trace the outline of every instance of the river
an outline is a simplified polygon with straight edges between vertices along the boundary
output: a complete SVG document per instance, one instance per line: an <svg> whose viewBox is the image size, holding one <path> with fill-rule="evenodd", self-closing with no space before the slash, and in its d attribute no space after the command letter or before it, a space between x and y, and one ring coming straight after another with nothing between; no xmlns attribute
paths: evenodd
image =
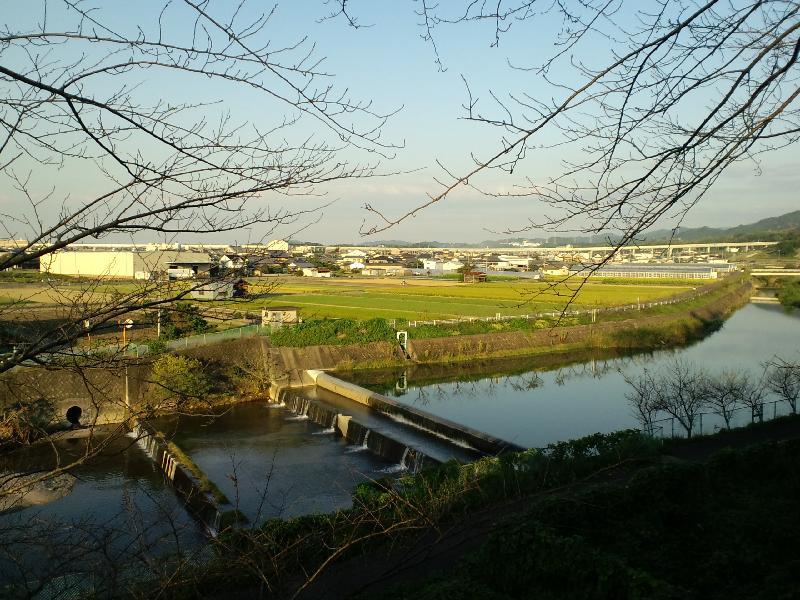
<svg viewBox="0 0 800 600"><path fill-rule="evenodd" d="M597 432L607 432L639 426L625 396L630 391L624 377L634 377L645 369L657 371L677 358L700 366L713 373L724 369L749 373L751 377L759 377L763 370L762 364L775 356L794 361L800 360L800 311L789 312L777 305L748 304L726 321L720 330L689 347L623 356L607 351L580 354L577 364L574 356L560 356L561 366L554 366L553 356L490 362L478 366L457 366L447 370L437 367L371 372L353 372L344 378L437 415L527 447L540 447L556 441L571 439ZM713 432L722 423L713 415L705 415L703 433ZM787 413L787 406L768 404L768 415ZM743 424L750 418L749 410L736 413L736 424ZM671 422L661 422L665 436L671 434Z"/></svg>

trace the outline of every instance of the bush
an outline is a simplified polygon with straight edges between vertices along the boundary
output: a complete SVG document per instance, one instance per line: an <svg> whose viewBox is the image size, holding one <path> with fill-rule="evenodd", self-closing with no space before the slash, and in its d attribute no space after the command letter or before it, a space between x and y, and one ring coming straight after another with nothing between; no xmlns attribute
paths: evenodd
<svg viewBox="0 0 800 600"><path fill-rule="evenodd" d="M794 281L790 282L783 282L777 294L778 299L784 306L791 307L800 308L800 281Z"/></svg>
<svg viewBox="0 0 800 600"><path fill-rule="evenodd" d="M203 368L202 363L196 359L178 355L164 354L155 361L152 368L152 381L156 384L159 396L163 399L176 399L182 402L192 399L203 399L211 390L211 383Z"/></svg>
<svg viewBox="0 0 800 600"><path fill-rule="evenodd" d="M207 333L214 330L215 326L209 323L201 314L198 307L189 303L177 303L173 311L168 314L166 321L162 326L162 337L167 340L174 339L187 335Z"/></svg>
<svg viewBox="0 0 800 600"><path fill-rule="evenodd" d="M0 444L9 442L18 443L31 443L44 434L46 428L52 424L55 418L55 411L52 403L44 398L16 403L5 408L0 414Z"/></svg>

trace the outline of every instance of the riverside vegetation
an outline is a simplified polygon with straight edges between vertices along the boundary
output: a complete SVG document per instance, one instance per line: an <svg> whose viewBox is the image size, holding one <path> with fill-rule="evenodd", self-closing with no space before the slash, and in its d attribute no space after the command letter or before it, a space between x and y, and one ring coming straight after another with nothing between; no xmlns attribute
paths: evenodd
<svg viewBox="0 0 800 600"><path fill-rule="evenodd" d="M792 440L723 451L708 459L666 460L670 454L690 455L713 437L701 440L661 442L635 431L595 435L464 465L450 464L418 474L366 483L356 488L353 509L287 520L270 520L258 528L226 531L214 542L215 558L198 569L186 565L168 579L143 587L140 592L175 599L236 589L241 594L269 598L314 597L331 584L344 596L359 593L361 598L598 598L790 598L800 590L794 573L800 552L794 540L800 521L794 500L800 489L800 442ZM776 424L799 430L796 416ZM749 432L767 432L776 422L754 426ZM416 583L397 587L412 572Z"/></svg>

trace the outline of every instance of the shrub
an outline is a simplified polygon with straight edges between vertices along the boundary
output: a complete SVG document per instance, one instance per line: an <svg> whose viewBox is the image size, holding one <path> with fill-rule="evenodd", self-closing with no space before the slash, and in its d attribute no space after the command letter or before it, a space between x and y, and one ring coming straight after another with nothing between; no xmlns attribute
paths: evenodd
<svg viewBox="0 0 800 600"><path fill-rule="evenodd" d="M152 381L156 384L159 396L163 399L175 399L182 402L192 399L202 399L211 391L211 383L203 368L202 363L196 359L178 355L164 354L155 361L152 368Z"/></svg>

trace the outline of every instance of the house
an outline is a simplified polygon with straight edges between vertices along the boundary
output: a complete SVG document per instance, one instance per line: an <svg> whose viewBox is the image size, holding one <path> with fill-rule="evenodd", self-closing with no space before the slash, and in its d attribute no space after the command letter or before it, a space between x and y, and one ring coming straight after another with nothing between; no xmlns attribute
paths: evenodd
<svg viewBox="0 0 800 600"><path fill-rule="evenodd" d="M260 276L267 275L280 269L280 265L277 260L270 257L250 257L248 261L249 268L254 276Z"/></svg>
<svg viewBox="0 0 800 600"><path fill-rule="evenodd" d="M365 264L363 262L355 261L347 265L346 265L349 270L354 271L358 270L362 270L365 268Z"/></svg>
<svg viewBox="0 0 800 600"><path fill-rule="evenodd" d="M511 264L507 261L496 255L490 255L483 261L487 269L495 270L498 271L507 269L511 267Z"/></svg>
<svg viewBox="0 0 800 600"><path fill-rule="evenodd" d="M228 253L222 255L219 259L218 264L221 270L243 270L247 265L247 261L245 257L241 255L233 253Z"/></svg>
<svg viewBox="0 0 800 600"><path fill-rule="evenodd" d="M479 283L486 282L487 278L486 273L481 271L472 270L464 273L463 278L464 283Z"/></svg>
<svg viewBox="0 0 800 600"><path fill-rule="evenodd" d="M275 306L263 308L261 322L263 326L278 324L294 324L299 322L298 311L297 307L282 306L284 307Z"/></svg>
<svg viewBox="0 0 800 600"><path fill-rule="evenodd" d="M541 271L544 275L553 276L565 276L569 274L570 270L568 265L564 263L546 263L541 266Z"/></svg>
<svg viewBox="0 0 800 600"><path fill-rule="evenodd" d="M321 267L311 267L306 267L301 269L303 277L314 277L329 278L333 275L330 269Z"/></svg>
<svg viewBox="0 0 800 600"><path fill-rule="evenodd" d="M301 260L294 260L286 264L288 268L293 271L301 271L305 269L315 269L316 267L315 265L309 262Z"/></svg>
<svg viewBox="0 0 800 600"><path fill-rule="evenodd" d="M392 264L396 261L394 258L384 255L378 255L369 259L369 264Z"/></svg>
<svg viewBox="0 0 800 600"><path fill-rule="evenodd" d="M241 297L246 295L247 283L242 279L233 282L225 281L212 281L196 287L189 294L192 299L214 301L229 298Z"/></svg>
<svg viewBox="0 0 800 600"><path fill-rule="evenodd" d="M428 271L447 272L453 272L457 271L464 266L461 262L454 260L443 261L432 259L424 259L422 262L422 268Z"/></svg>

